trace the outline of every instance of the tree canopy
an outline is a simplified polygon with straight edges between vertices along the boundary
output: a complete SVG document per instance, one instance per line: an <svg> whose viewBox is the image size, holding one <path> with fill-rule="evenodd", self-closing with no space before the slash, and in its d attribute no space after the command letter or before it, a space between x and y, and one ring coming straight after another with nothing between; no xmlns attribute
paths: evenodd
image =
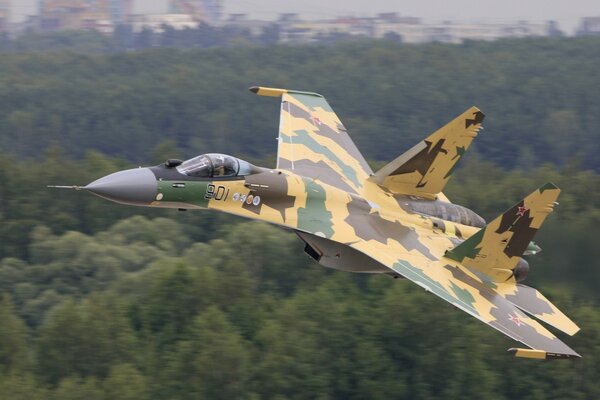
<svg viewBox="0 0 600 400"><path fill-rule="evenodd" d="M599 248L594 234L600 224L600 165L598 159L600 45L597 38L516 40L455 46L435 44L409 46L387 41L362 41L313 46L242 46L204 50L156 49L131 53L91 54L87 52L3 53L0 61L0 397L14 399L274 399L565 399L600 399L600 377ZM229 153L260 165L273 166L279 106L274 102L243 93L252 84L321 91L327 97L374 168L383 165L474 103L487 113L486 127L448 185L447 196L490 220L547 180L562 188L559 205L535 238L544 251L530 259L529 281L582 327L574 338L557 334L584 357L578 360L547 362L517 359L502 351L517 344L408 281L327 270L302 253L302 242L290 231L217 213L148 209L116 205L82 192L49 190L46 184L84 184L117 170L210 151Z"/></svg>
<svg viewBox="0 0 600 400"><path fill-rule="evenodd" d="M254 84L317 91L326 96L368 159L389 161L472 105L480 107L488 117L473 152L504 167L532 167L547 161L561 166L576 158L586 168L600 171L598 133L600 98L598 90L600 54L599 38L510 40L494 42L468 42L463 45L426 44L418 46L371 40L338 43L330 46L273 46L180 50L166 47L141 52L88 55L77 53L6 53L0 59L0 151L25 156L38 156L50 145L59 143L68 156L83 157L91 148L107 154L123 157L131 163L151 163L154 147L170 139L175 151L190 156L209 151L232 153L263 159L274 153L279 108L275 100L252 97L245 89Z"/></svg>

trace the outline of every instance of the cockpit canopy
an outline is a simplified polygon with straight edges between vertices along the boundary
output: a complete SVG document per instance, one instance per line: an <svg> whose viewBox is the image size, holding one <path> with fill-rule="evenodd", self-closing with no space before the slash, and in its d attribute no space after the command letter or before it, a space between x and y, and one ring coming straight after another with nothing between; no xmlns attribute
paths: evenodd
<svg viewBox="0 0 600 400"><path fill-rule="evenodd" d="M192 177L206 178L221 177L232 177L248 175L252 172L252 166L250 163L228 155L212 153L198 156L188 160L184 161L181 165L177 166L177 171L182 174Z"/></svg>

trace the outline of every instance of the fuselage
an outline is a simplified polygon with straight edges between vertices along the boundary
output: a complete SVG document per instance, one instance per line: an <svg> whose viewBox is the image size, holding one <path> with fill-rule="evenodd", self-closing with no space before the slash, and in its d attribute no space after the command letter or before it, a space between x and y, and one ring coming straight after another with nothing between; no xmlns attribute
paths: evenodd
<svg viewBox="0 0 600 400"><path fill-rule="evenodd" d="M357 194L349 193L320 181L298 175L286 170L268 169L261 169L262 173L243 177L229 178L195 179L162 172L163 166L150 168L156 176L157 184L157 196L148 206L184 209L214 209L253 219L259 211L263 220L290 228L304 230L310 233L328 232L336 223L327 218L306 217L302 211L309 207L315 212L323 214L350 207L353 202L355 207L370 208L369 212L378 213L393 221L405 221L425 228L445 232L454 237L465 238L485 225L485 221L470 209L440 200L435 201L390 193L376 184L366 184L364 193ZM333 234L324 236L332 238Z"/></svg>
<svg viewBox="0 0 600 400"><path fill-rule="evenodd" d="M101 178L82 188L108 200L131 205L185 210L211 209L251 219L256 219L294 230L307 244L305 251L323 265L352 272L377 273L389 273L389 268L363 256L358 244L373 241L393 247L395 254L402 254L406 257L416 257L427 263L438 261L444 254L478 231L486 222L470 209L438 199L434 200L396 194L368 179L362 183L358 190L347 191L323 182L317 178L308 178L287 169L271 169L259 167L230 156L218 154L207 154L186 161L170 160L158 166L121 171ZM540 250L532 241L529 250L533 253Z"/></svg>
<svg viewBox="0 0 600 400"><path fill-rule="evenodd" d="M156 196L147 206L153 207L183 209L211 209L253 219L259 214L262 220L278 225L333 239L337 236L333 231L336 223L332 218L327 218L327 214L351 207L362 208L369 213L377 213L385 219L419 226L425 229L447 233L450 237L467 238L485 224L482 218L469 209L439 200L434 201L388 193L376 185L372 185L367 194L350 194L327 184L286 171L274 169L264 171L261 175L231 178L190 179L186 177L161 173L161 166L149 168L156 176ZM475 222L471 226L458 221Z"/></svg>
<svg viewBox="0 0 600 400"><path fill-rule="evenodd" d="M350 243L361 236L361 229L368 231L364 235L376 235L368 229L381 230L382 221L386 233L391 239L404 240L407 230L429 232L437 237L446 235L448 249L475 232L484 224L484 220L471 210L440 200L428 200L391 193L371 182L365 182L361 193L350 193L315 179L304 177L287 170L269 169L252 166L250 173L242 176L213 177L198 177L185 175L175 166L163 165L117 172L92 183L85 188L109 200L132 205L186 210L201 209L212 209L252 219L256 219L342 243Z"/></svg>

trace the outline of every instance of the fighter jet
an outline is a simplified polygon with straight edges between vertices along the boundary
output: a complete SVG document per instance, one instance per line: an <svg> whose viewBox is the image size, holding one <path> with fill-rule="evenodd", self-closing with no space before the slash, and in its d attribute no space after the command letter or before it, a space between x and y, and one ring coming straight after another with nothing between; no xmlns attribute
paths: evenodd
<svg viewBox="0 0 600 400"><path fill-rule="evenodd" d="M531 317L536 318L570 335L574 334L580 329L536 289L523 285L530 267L522 256L536 254L541 249L531 240L556 205L560 190L551 183L546 183L489 223L471 210L451 202L442 192L456 166L480 130L485 115L477 108L472 107L376 172L372 170L350 138L345 127L322 95L317 93L253 86L250 91L259 95L281 98L277 161L276 168L259 167L231 155L208 153L187 160L171 159L158 166L131 169L110 174L82 187L73 187L121 204L189 210L211 209L267 222L293 230L306 245L305 252L322 266L358 273L386 274L396 278L405 278L529 348L512 348L507 351L519 357L543 359L581 357Z"/></svg>

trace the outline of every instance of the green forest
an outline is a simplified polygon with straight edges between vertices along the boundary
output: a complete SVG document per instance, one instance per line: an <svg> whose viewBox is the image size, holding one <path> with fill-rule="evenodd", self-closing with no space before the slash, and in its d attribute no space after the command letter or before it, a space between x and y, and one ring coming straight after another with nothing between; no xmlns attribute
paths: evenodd
<svg viewBox="0 0 600 400"><path fill-rule="evenodd" d="M212 151L250 156L257 158L272 156L278 121L279 106L276 100L256 97L246 89L253 85L280 87L319 92L327 98L367 158L379 161L388 161L474 104L486 114L485 129L476 142L474 151L485 159L512 169L516 166L527 168L545 163L563 165L573 159L579 160L583 168L600 171L600 143L597 139L600 122L600 37L572 39L529 39L492 42L468 42L463 45L427 44L416 46L387 41L364 40L327 46L246 46L200 50L186 50L167 48L104 55L69 52L0 54L0 150L22 156L38 156L50 145L59 145L68 155L81 158L91 149L110 155L124 157L132 163L148 163L157 144L170 140L186 156Z"/></svg>
<svg viewBox="0 0 600 400"><path fill-rule="evenodd" d="M43 52L6 52L0 55L0 399L276 399L600 399L600 246L596 245L600 223L600 68L600 38L509 40L486 43L406 45L390 41L362 40L315 46L247 45L191 50L165 48L95 55L78 49ZM265 224L209 212L145 209L114 204L82 192L46 189L47 184L84 184L117 170L208 152L226 152L266 167L274 166L279 107L276 99L258 98L245 89L256 84L321 92L326 96L375 170L472 105L486 113L485 127L447 187L446 196L490 220L548 180L562 188L560 203L535 239L544 251L528 260L532 269L526 283L539 289L582 328L573 338L552 330L584 358L572 360L540 361L514 358L504 350L520 345L406 280L331 271L318 265L302 252L303 244L293 233Z"/></svg>

